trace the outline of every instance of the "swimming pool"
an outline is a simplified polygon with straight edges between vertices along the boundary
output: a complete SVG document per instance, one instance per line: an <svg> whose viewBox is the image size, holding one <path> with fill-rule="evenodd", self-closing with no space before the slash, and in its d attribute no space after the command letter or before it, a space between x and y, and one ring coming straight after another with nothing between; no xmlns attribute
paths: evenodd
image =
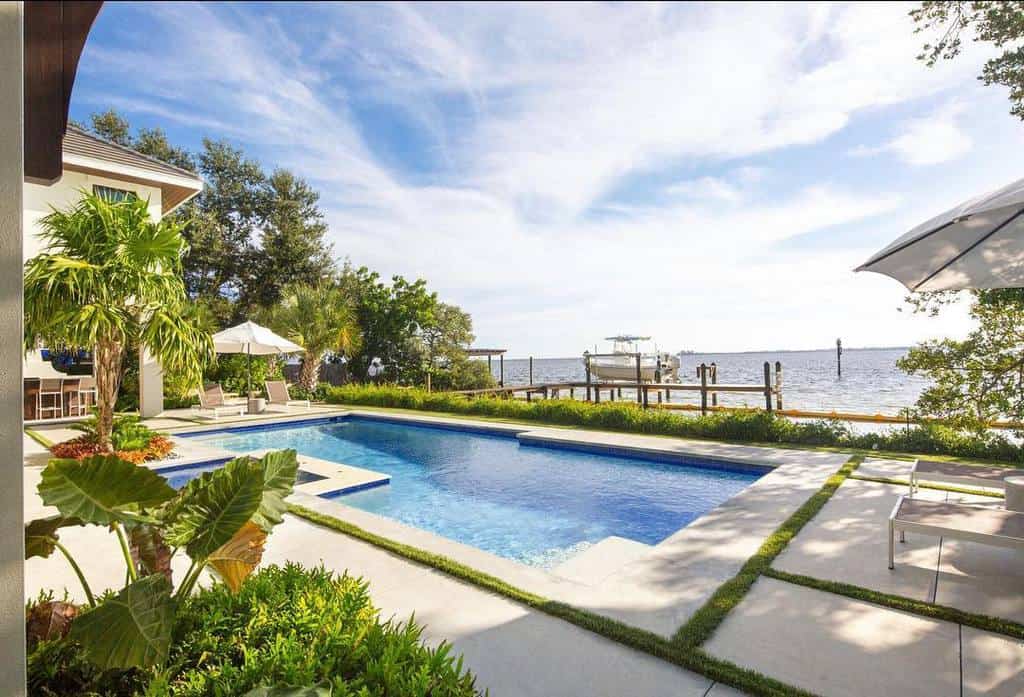
<svg viewBox="0 0 1024 697"><path fill-rule="evenodd" d="M522 444L511 434L492 434L350 417L342 420L264 429L248 429L198 436L201 442L238 452L269 448L294 448L301 454L390 474L391 484L329 498L531 565L550 568L592 544L612 535L654 545L756 481L766 471L690 458L688 464Z"/></svg>

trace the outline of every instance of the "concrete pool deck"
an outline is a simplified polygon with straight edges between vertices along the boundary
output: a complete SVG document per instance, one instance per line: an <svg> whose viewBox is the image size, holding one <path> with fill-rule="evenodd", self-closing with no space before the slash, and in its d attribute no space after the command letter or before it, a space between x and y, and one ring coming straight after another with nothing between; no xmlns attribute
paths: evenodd
<svg viewBox="0 0 1024 697"><path fill-rule="evenodd" d="M385 537L446 556L526 590L668 636L755 552L766 536L819 488L848 457L832 453L742 446L667 438L505 424L502 430L539 438L771 464L776 468L733 498L654 547L611 537L550 571L529 567L400 523L309 494L296 493L292 500ZM289 560L349 571L370 581L371 595L385 614L405 618L414 611L431 641L449 640L493 695L737 695L736 691L361 542L289 515L269 539L264 563ZM762 577L704 647L710 653L822 695L1024 695L1024 642L948 622L934 620ZM776 561L775 568L864 586L948 605L1014 618L1021 597L1018 570L983 547L911 539L900 549L895 573L887 570L878 515L900 487L849 479ZM116 543L104 530L69 528L64 535L73 551L85 545L113 549L111 555L89 555L85 572L95 586L120 584L124 578ZM29 597L42 587L77 589L77 581L57 556L25 563ZM41 457L37 452L26 472L26 520L44 514L34 491ZM422 415L389 414L388 419L489 428L492 423ZM870 467L898 467L868 461L863 473L877 474ZM924 490L921 495L946 497L944 493ZM992 597L994 605L970 605ZM946 577L935 582L937 569Z"/></svg>

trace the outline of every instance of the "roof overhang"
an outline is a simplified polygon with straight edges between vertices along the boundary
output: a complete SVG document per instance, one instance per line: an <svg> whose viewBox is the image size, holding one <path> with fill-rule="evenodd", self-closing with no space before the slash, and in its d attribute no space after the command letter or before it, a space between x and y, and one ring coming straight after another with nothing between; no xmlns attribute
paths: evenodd
<svg viewBox="0 0 1024 697"><path fill-rule="evenodd" d="M98 1L31 1L24 4L24 37L23 60L24 102L24 169L26 182L51 184L59 180L62 174L62 139L66 130L69 105L79 60L89 32L103 2Z"/></svg>
<svg viewBox="0 0 1024 697"><path fill-rule="evenodd" d="M157 172L121 163L115 163L99 158L65 152L63 156L63 169L150 186L161 189L162 215L166 215L202 191L203 181L197 177L189 177Z"/></svg>

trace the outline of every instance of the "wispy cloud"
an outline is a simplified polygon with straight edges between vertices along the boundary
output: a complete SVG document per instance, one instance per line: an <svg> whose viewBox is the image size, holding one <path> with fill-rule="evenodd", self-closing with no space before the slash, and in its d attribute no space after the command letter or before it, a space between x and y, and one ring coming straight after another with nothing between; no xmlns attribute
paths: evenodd
<svg viewBox="0 0 1024 697"><path fill-rule="evenodd" d="M621 324L659 333L663 344L695 345L684 320L702 317L701 303L722 305L724 315L758 321L767 308L792 307L795 322L754 335L726 322L705 320L718 348L814 344L825 311L815 305L823 292L833 295L828 313L840 313L874 300L883 308L895 306L901 290L848 274L860 257L900 232L913 194L882 185L885 169L873 176L848 176L836 165L850 146L830 143L859 119L895 107L913 115L881 147L910 164L971 155L964 127L972 105L936 114L918 108L954 89L972 89L977 64L969 58L928 70L914 59L919 45L903 7L878 4L600 4L559 3L263 5L167 4L128 6L110 3L101 15L97 39L86 49L75 103L78 110L114 106L151 119L168 119L197 133L234 139L267 162L293 168L321 189L337 251L385 272L421 276L473 313L481 341L511 345L516 353L571 353ZM839 250L828 242L837 226L862 226L859 248ZM817 244L781 249L784 240L811 234ZM865 333L884 325L877 318L860 326ZM116 31L117 22L128 22L140 31ZM640 258L651 267L624 264ZM123 80L128 71L145 79Z"/></svg>
<svg viewBox="0 0 1024 697"><path fill-rule="evenodd" d="M882 153L892 153L908 164L916 166L941 164L961 158L971 150L973 143L971 138L961 127L957 120L966 112L965 104L958 102L951 102L925 117L907 120L902 126L900 134L879 146L859 146L850 151L850 155L861 157L870 156Z"/></svg>

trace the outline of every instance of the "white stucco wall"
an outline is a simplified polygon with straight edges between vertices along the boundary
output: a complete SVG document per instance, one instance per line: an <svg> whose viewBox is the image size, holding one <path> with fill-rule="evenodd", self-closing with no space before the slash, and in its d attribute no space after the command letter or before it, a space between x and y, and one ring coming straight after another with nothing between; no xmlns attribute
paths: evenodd
<svg viewBox="0 0 1024 697"><path fill-rule="evenodd" d="M0 327L0 414L0 475L4 479L0 491L0 648L0 695L18 697L25 695L25 661L23 492L22 391L22 315L23 293L21 269L22 256L23 124L22 62L23 58L23 8L20 2L0 1L0 100Z"/></svg>
<svg viewBox="0 0 1024 697"><path fill-rule="evenodd" d="M25 236L23 251L23 260L27 260L43 251L41 242L37 236L39 230L38 221L51 211L51 207L66 208L78 201L81 196L81 191L92 192L93 186L97 185L132 191L142 199L148 199L150 212L155 221L160 219L162 204L160 189L146 185L72 171L65 171L60 181L50 187L28 183L24 184L24 214Z"/></svg>

